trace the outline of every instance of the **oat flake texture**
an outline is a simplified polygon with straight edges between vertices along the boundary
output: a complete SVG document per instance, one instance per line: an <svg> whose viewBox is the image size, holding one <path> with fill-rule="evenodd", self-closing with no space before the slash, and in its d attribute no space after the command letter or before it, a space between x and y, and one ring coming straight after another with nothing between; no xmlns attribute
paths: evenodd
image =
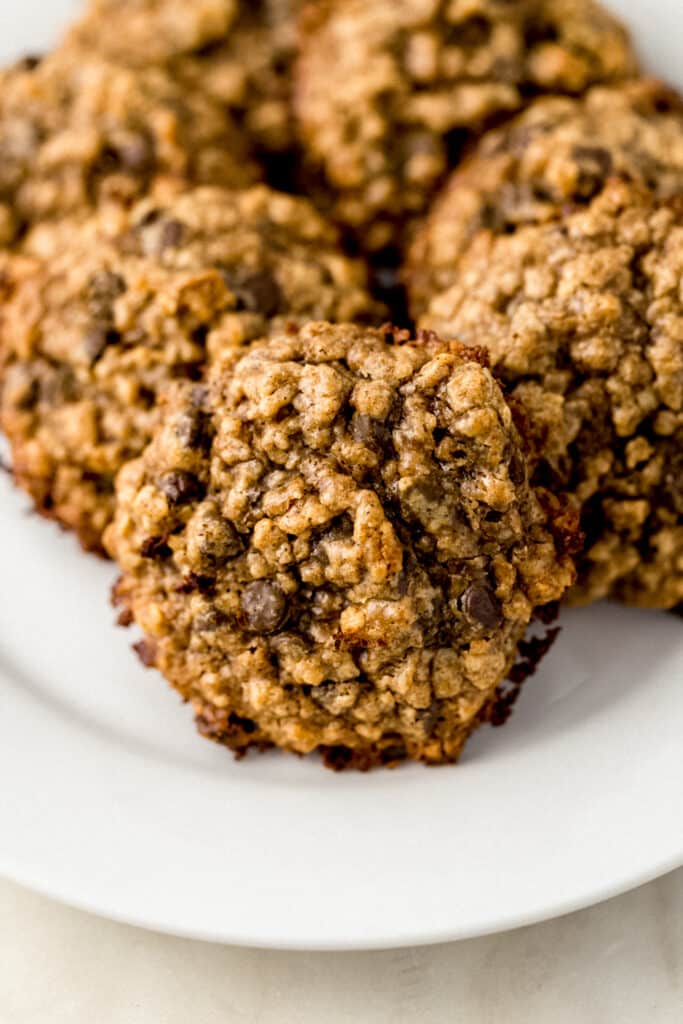
<svg viewBox="0 0 683 1024"><path fill-rule="evenodd" d="M246 137L226 108L199 89L188 88L160 67L147 67L134 72L93 54L64 48L41 60L29 59L0 72L0 246L16 243L26 228L45 220L88 214L99 202L116 201L126 206L143 196L158 178L237 188L256 182L261 174L250 159Z"/></svg>
<svg viewBox="0 0 683 1024"><path fill-rule="evenodd" d="M546 513L528 483L519 438L501 390L476 353L425 335L415 344L393 330L313 323L252 344L247 353L224 354L213 363L208 386L178 383L165 395L163 420L149 448L118 475L118 511L105 539L123 574L116 591L124 622L134 618L146 636L137 649L146 664L155 665L193 706L202 732L239 752L272 744L302 754L319 748L329 766L365 768L411 758L432 763L453 762L494 699L536 606L557 600L573 579L573 567L552 538Z"/></svg>
<svg viewBox="0 0 683 1024"><path fill-rule="evenodd" d="M683 208L679 198L664 199L639 185L612 178L596 199L555 221L520 227L509 236L483 230L460 260L453 285L434 296L420 323L466 343L489 348L494 371L506 386L518 418L535 449L535 480L557 492L568 492L580 509L586 544L573 597L581 603L611 596L639 606L673 608L683 601L683 309L680 284L683 273Z"/></svg>
<svg viewBox="0 0 683 1024"><path fill-rule="evenodd" d="M297 14L304 0L90 0L83 17L71 28L67 42L76 48L92 50L121 64L135 68L144 68L154 64L162 66L187 89L201 93L226 109L242 128L254 149L268 153L288 151L295 142L291 105L291 65L297 46Z"/></svg>
<svg viewBox="0 0 683 1024"><path fill-rule="evenodd" d="M636 62L624 28L593 0L475 0L465 3L448 0L317 0L304 9L304 37L295 70L295 106L300 130L312 168L326 180L327 199L338 220L358 236L365 248L376 250L400 240L407 220L423 211L434 189L466 144L488 124L515 112L537 93L579 94L592 84L621 79L635 71Z"/></svg>
<svg viewBox="0 0 683 1024"><path fill-rule="evenodd" d="M0 280L4 293L1 365L0 422L11 443L15 480L32 495L39 510L77 532L85 548L101 550L101 533L113 513L115 474L126 460L138 456L149 440L158 418L158 395L173 379L199 379L207 353L246 343L285 323L317 319L381 321L384 314L367 293L364 268L340 254L337 234L306 201L258 186L234 192L209 187L180 191L162 189L128 211L116 203L83 222L70 220L42 225L27 237L22 255L10 259Z"/></svg>
<svg viewBox="0 0 683 1024"><path fill-rule="evenodd" d="M467 160L454 172L417 232L409 252L406 273L412 311L417 319L425 310L434 294L446 290L457 279L459 259L480 229L499 235L509 234L521 226L560 220L567 210L588 205L614 175L650 189L660 198L671 198L683 193L683 101L656 79L638 79L616 87L594 87L583 98L544 97L535 101L527 110L501 128L487 133Z"/></svg>

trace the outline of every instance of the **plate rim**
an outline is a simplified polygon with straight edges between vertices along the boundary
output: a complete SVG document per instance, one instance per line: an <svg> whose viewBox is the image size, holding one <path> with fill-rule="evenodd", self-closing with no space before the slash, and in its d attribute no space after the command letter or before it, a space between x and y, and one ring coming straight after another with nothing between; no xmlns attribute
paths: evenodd
<svg viewBox="0 0 683 1024"><path fill-rule="evenodd" d="M510 932L559 919L610 901L666 876L683 867L683 851L671 860L665 860L651 870L616 883L612 889L598 888L571 899L559 900L555 906L529 915L514 915L501 919L500 925L409 932L396 936L367 940L350 937L346 940L298 940L275 935L270 939L259 938L248 932L226 931L180 926L152 917L120 912L110 905L81 899L72 893L39 882L29 874L6 868L0 852L0 875L10 882L66 907L118 924L174 938L255 950L292 953L351 953L376 952L425 947L467 941Z"/></svg>
<svg viewBox="0 0 683 1024"><path fill-rule="evenodd" d="M252 774L244 788L239 774L227 777L200 766L167 760L163 755L130 745L126 738L74 715L44 693L27 688L26 682L0 667L0 770L8 781L17 770L26 776L23 792L10 785L0 791L0 874L32 890L86 912L140 928L203 941L254 948L316 952L377 950L428 945L468 939L523 927L565 915L612 898L683 866L683 829L665 828L665 840L655 855L651 844L636 845L606 874L603 866L568 879L556 873L569 863L561 858L545 872L538 899L522 906L516 898L498 905L493 899L462 920L454 912L445 924L426 914L422 921L368 919L359 923L335 922L333 912L322 927L310 928L311 912L303 915L309 924L291 929L281 904L271 920L262 910L253 921L242 908L235 919L228 914L216 925L216 914L188 913L187 898L165 904L156 890L142 903L133 895L141 882L123 873L109 886L100 866L92 872L91 852L76 851L82 863L69 875L36 827L45 827L43 814L74 813L74 803L84 791L87 799L99 802L100 791L81 775L97 765L113 808L127 825L120 850L130 865L138 865L133 851L140 814L172 797L176 786L189 793L197 779L205 781L209 801L223 791L236 801L237 815L242 812L241 789L251 802L265 792L264 805L271 812L280 792L293 802L303 799L304 810L314 816L319 794L335 792L335 779L342 791L335 810L348 811L348 788L356 795L357 807L381 795L387 778L395 800L397 773L380 773L371 794L362 775L329 776L316 764L302 791L288 784L273 792L273 779ZM428 792L441 791L450 798L459 791L452 784L453 772L495 772L491 759L483 756L466 765L447 769L407 768L400 792L408 800L429 781ZM683 770L671 778L668 792L655 808L658 815L677 805L683 816ZM26 808L32 775L40 775L48 763L56 766L34 806ZM49 808L50 789L76 784L62 808ZM612 721L611 708L578 725L580 731ZM101 807L78 805L77 812L102 823ZM544 737L534 756L543 759L558 737ZM263 822L247 817L254 834L247 841L258 845ZM157 834L152 820L153 841L143 853L144 862L155 855ZM112 823L112 835L99 837L93 848L100 853L104 842L117 842ZM41 756L21 741L29 729ZM116 807L118 774L123 781L122 808ZM635 700L646 699L642 688L634 687ZM77 841L89 842L84 823ZM368 806L353 811L361 823ZM235 858L236 866L244 865L244 848ZM125 806L132 792L141 804ZM316 895L314 886L302 897L311 901ZM621 818L615 817L611 828L621 829ZM230 900L229 884L219 896ZM677 667L680 655L677 643L673 651ZM398 865L403 878L408 876L405 864ZM154 789L162 778L167 791ZM174 883L184 877L174 868ZM523 849L528 835L519 837ZM661 674L670 677L666 664Z"/></svg>

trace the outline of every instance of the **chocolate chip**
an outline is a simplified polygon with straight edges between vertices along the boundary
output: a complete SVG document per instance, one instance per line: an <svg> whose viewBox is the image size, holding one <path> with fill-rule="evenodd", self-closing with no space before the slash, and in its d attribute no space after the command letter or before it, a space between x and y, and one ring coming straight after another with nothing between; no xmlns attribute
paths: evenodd
<svg viewBox="0 0 683 1024"><path fill-rule="evenodd" d="M613 168L613 158L607 149L596 146L585 146L577 145L573 147L572 155L579 165L578 190L581 195L588 197L593 195L604 183L611 173Z"/></svg>
<svg viewBox="0 0 683 1024"><path fill-rule="evenodd" d="M102 271L92 275L87 286L87 298L89 310L94 326L91 332L92 339L87 348L94 358L98 358L104 346L98 347L98 340L97 335L108 331L114 325L114 303L117 297L125 291L126 287L123 278L118 274L108 271Z"/></svg>
<svg viewBox="0 0 683 1024"><path fill-rule="evenodd" d="M228 718L229 725L234 729L239 730L248 735L253 735L257 730L257 725L250 719L239 716L235 712L231 712Z"/></svg>
<svg viewBox="0 0 683 1024"><path fill-rule="evenodd" d="M408 574L405 569L402 569L397 578L397 591L399 596L402 597L408 593L409 585L409 579Z"/></svg>
<svg viewBox="0 0 683 1024"><path fill-rule="evenodd" d="M350 429L352 437L359 443L367 444L381 448L385 447L391 441L391 433L384 423L374 418L364 414L355 413L351 421Z"/></svg>
<svg viewBox="0 0 683 1024"><path fill-rule="evenodd" d="M157 482L158 487L166 497L170 506L184 505L203 497L204 488L195 475L183 470L175 470L162 475Z"/></svg>
<svg viewBox="0 0 683 1024"><path fill-rule="evenodd" d="M198 409L190 409L180 415L176 421L175 430L176 437L182 446L190 450L198 450L206 447L208 440L208 428L209 424L208 417Z"/></svg>
<svg viewBox="0 0 683 1024"><path fill-rule="evenodd" d="M141 407L148 409L153 408L156 404L157 397L156 393L153 389L143 386L139 387L137 399Z"/></svg>
<svg viewBox="0 0 683 1024"><path fill-rule="evenodd" d="M458 47L465 47L476 48L484 45L491 35L492 26L490 21L486 18L481 16L475 15L457 25L454 36Z"/></svg>
<svg viewBox="0 0 683 1024"><path fill-rule="evenodd" d="M167 542L167 539L163 537L152 537L145 539L142 543L140 552L141 557L158 560L162 560L170 556L172 551Z"/></svg>
<svg viewBox="0 0 683 1024"><path fill-rule="evenodd" d="M537 16L533 16L529 21L525 28L525 44L528 49L548 43L553 43L558 41L558 27L554 22L543 20Z"/></svg>
<svg viewBox="0 0 683 1024"><path fill-rule="evenodd" d="M29 375L29 371L27 369L21 376L21 382L17 390L15 399L16 407L22 410L28 410L34 408L40 398L40 385L38 379ZM14 387L17 387L18 382L17 378L19 374L15 373L13 380Z"/></svg>
<svg viewBox="0 0 683 1024"><path fill-rule="evenodd" d="M242 268L229 268L224 267L221 272L228 287L235 294L238 304L238 308L251 312L259 313L267 317L275 315L283 306L283 296L279 285L272 272L266 269L253 272L246 271Z"/></svg>
<svg viewBox="0 0 683 1024"><path fill-rule="evenodd" d="M597 146L588 146L576 145L573 149L572 156L580 163L588 163L593 165L603 177L607 177L612 172L613 166L613 159L611 153L605 148Z"/></svg>
<svg viewBox="0 0 683 1024"><path fill-rule="evenodd" d="M257 581L248 585L241 596L241 606L245 616L247 628L262 635L275 631L284 621L287 611L287 605L285 595L277 584L267 581Z"/></svg>
<svg viewBox="0 0 683 1024"><path fill-rule="evenodd" d="M41 55L30 54L21 58L14 66L17 71L31 71L38 67L42 62L43 59Z"/></svg>
<svg viewBox="0 0 683 1024"><path fill-rule="evenodd" d="M120 163L118 154L111 146L103 145L100 151L94 159L89 170L90 189L96 187L101 184L101 180L109 175L117 172L120 168Z"/></svg>
<svg viewBox="0 0 683 1024"><path fill-rule="evenodd" d="M460 599L460 605L463 612L470 620L490 630L497 628L502 623L502 614L500 605L492 589L486 584L470 584Z"/></svg>
<svg viewBox="0 0 683 1024"><path fill-rule="evenodd" d="M174 248L178 246L182 240L185 233L185 225L181 222L175 219L171 219L164 224L161 231L160 242L160 247L162 251L168 248Z"/></svg>
<svg viewBox="0 0 683 1024"><path fill-rule="evenodd" d="M429 708L418 711L416 716L417 720L422 727L426 736L432 735L440 717L441 710L439 701L432 701Z"/></svg>
<svg viewBox="0 0 683 1024"><path fill-rule="evenodd" d="M188 595L193 594L198 592L207 597L211 597L215 594L216 588L216 581L214 577L194 572L191 572L182 577L181 581L173 588L176 593Z"/></svg>
<svg viewBox="0 0 683 1024"><path fill-rule="evenodd" d="M199 361L190 362L174 363L171 369L171 374L174 379L196 381L202 378L204 370L204 363Z"/></svg>
<svg viewBox="0 0 683 1024"><path fill-rule="evenodd" d="M320 751L323 757L325 765L334 771L339 772L343 771L350 767L354 762L354 751L347 747L341 746L321 746Z"/></svg>
<svg viewBox="0 0 683 1024"><path fill-rule="evenodd" d="M92 484L98 494L103 495L113 495L115 491L114 481L111 475L85 470L83 476L84 481Z"/></svg>
<svg viewBox="0 0 683 1024"><path fill-rule="evenodd" d="M516 486L523 484L526 478L526 468L523 460L519 454L515 452L511 457L508 469L509 476L512 483Z"/></svg>
<svg viewBox="0 0 683 1024"><path fill-rule="evenodd" d="M135 226L135 230L143 229L150 226L158 221L162 215L162 211L157 208L151 208L142 216Z"/></svg>
<svg viewBox="0 0 683 1024"><path fill-rule="evenodd" d="M83 341L83 351L92 365L101 357L105 350L110 344L114 344L119 340L119 336L117 332L96 326L86 332Z"/></svg>

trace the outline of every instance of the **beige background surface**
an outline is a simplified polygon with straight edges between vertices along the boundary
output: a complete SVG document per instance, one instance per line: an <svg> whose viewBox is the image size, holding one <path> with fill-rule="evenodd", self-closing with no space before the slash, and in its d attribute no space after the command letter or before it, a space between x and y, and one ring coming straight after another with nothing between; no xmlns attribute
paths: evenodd
<svg viewBox="0 0 683 1024"><path fill-rule="evenodd" d="M363 954L294 954L243 950L181 940L121 926L63 907L5 882L0 882L0 1024L284 1024L557 1024L679 1024L683 1019L683 873L679 872L616 900L563 919L512 933L447 946Z"/></svg>

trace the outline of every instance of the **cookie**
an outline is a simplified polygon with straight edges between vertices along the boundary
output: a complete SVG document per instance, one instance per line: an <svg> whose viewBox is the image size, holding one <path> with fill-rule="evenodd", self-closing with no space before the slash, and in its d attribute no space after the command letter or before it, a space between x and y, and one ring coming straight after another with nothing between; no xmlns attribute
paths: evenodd
<svg viewBox="0 0 683 1024"><path fill-rule="evenodd" d="M339 221L357 234L366 248L376 250L397 240L408 218L420 214L449 167L458 161L464 144L492 122L521 108L530 96L539 92L580 93L593 83L620 79L634 71L636 62L623 27L592 0L472 0L466 4L438 0L320 0L306 11L306 30L295 69L295 108L302 137L314 169L322 171L328 186L330 202Z"/></svg>
<svg viewBox="0 0 683 1024"><path fill-rule="evenodd" d="M204 187L177 196L152 196L129 211L116 204L83 223L46 224L31 234L13 272L6 273L1 341L3 386L0 401L0 421L12 445L15 480L32 495L39 510L75 530L86 548L99 550L102 531L113 513L115 474L124 462L142 452L157 419L157 394L170 380L200 376L207 349L215 351L265 335L272 326L322 317L341 320L384 316L367 294L364 269L340 254L336 233L306 201L258 187L237 193Z"/></svg>
<svg viewBox="0 0 683 1024"><path fill-rule="evenodd" d="M99 201L114 199L127 204L145 194L156 177L168 177L237 188L257 181L260 173L250 161L245 137L224 108L199 92L183 87L159 67L132 72L94 56L65 48L38 62L28 60L0 73L0 245L12 244L26 227L42 220L90 211Z"/></svg>
<svg viewBox="0 0 683 1024"><path fill-rule="evenodd" d="M268 154L285 153L293 148L296 140L293 118L291 90L291 66L296 47L295 16L292 9L299 4L293 0L286 11L283 4L263 0L256 4L244 4L232 31L228 33L224 40L201 52L187 54L176 62L177 73L192 88L201 88L217 101L225 104L251 141L257 155L267 162ZM277 175L277 168L270 175Z"/></svg>
<svg viewBox="0 0 683 1024"><path fill-rule="evenodd" d="M416 345L391 329L316 323L250 345L248 352L213 363L208 388L185 383L166 395L164 417L144 455L119 474L117 514L105 540L124 573L115 593L125 622L133 617L146 636L138 650L146 664L157 666L194 709L202 732L238 751L272 745L301 754L318 749L332 767L367 768L408 758L434 763L455 761L510 668L535 606L558 599L574 576L570 560L558 554L539 501L529 487L518 436L501 391L477 353L426 336Z"/></svg>
<svg viewBox="0 0 683 1024"><path fill-rule="evenodd" d="M573 598L582 603L609 596L640 606L671 609L683 600L683 310L680 283L683 272L683 207L679 197L667 200L638 185L613 178L593 201L554 221L523 226L507 236L482 231L461 258L453 286L434 297L420 324L470 344L488 347L496 375L506 384L528 436L535 438L536 480L558 493L571 493L580 508L586 541Z"/></svg>
<svg viewBox="0 0 683 1024"><path fill-rule="evenodd" d="M302 0L257 0L253 2L229 0L202 0L198 4L172 0L91 0L84 16L71 30L67 40L71 45L91 47L100 53L125 65L143 68L157 62L167 67L176 80L222 104L240 124L256 149L271 152L287 151L294 143L290 91L290 68L296 45L296 16Z"/></svg>
<svg viewBox="0 0 683 1024"><path fill-rule="evenodd" d="M618 176L653 189L663 199L683 193L683 100L656 80L638 79L617 87L595 87L582 98L546 97L539 99L513 121L485 135L469 159L455 171L415 237L408 256L406 277L414 316L423 314L433 294L446 290L456 280L458 259L479 230L486 229L501 235L514 231L519 225L548 222L561 217L565 208L588 205L612 176Z"/></svg>
<svg viewBox="0 0 683 1024"><path fill-rule="evenodd" d="M83 13L69 29L66 39L67 44L96 53L119 64L140 67L163 63L179 55L211 45L225 36L234 23L240 0L156 0L89 0Z"/></svg>

